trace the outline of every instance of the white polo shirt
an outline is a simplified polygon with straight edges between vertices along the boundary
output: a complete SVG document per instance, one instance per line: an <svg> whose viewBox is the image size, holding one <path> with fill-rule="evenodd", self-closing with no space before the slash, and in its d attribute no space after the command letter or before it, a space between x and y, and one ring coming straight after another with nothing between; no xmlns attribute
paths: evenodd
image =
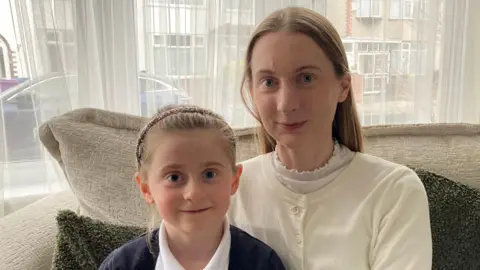
<svg viewBox="0 0 480 270"><path fill-rule="evenodd" d="M229 257L231 242L230 225L227 218L225 218L224 227L224 232L220 243L216 251L204 270L228 270L229 262ZM156 262L155 270L185 270L170 251L167 241L166 230L162 221L159 231L159 255Z"/></svg>

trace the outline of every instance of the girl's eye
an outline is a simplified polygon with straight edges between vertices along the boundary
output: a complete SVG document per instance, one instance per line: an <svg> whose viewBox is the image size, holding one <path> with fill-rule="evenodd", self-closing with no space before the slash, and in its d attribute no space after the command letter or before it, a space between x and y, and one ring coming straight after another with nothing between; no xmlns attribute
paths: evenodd
<svg viewBox="0 0 480 270"><path fill-rule="evenodd" d="M177 183L181 181L182 179L182 177L178 174L171 174L167 176L167 180L172 183Z"/></svg>
<svg viewBox="0 0 480 270"><path fill-rule="evenodd" d="M303 74L302 73L301 78L302 83L311 83L313 80L313 76L310 74Z"/></svg>
<svg viewBox="0 0 480 270"><path fill-rule="evenodd" d="M211 180L216 177L217 174L215 174L217 173L211 170L208 170L204 172L203 177L207 180Z"/></svg>

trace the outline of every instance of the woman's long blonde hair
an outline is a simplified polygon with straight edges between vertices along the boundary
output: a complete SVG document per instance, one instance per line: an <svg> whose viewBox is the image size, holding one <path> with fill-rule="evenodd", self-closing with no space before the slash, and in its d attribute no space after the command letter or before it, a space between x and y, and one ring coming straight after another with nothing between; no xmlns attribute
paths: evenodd
<svg viewBox="0 0 480 270"><path fill-rule="evenodd" d="M250 92L251 88L252 71L251 69L252 51L258 39L267 33L274 32L289 32L302 33L312 38L323 51L332 63L337 77L341 78L349 73L348 63L345 51L340 36L332 24L324 17L314 11L305 8L295 7L288 7L274 12L261 22L253 34L247 48L245 66L243 78L241 84L241 95L244 103L250 112L261 124L258 130L257 135L259 140L261 154L273 151L276 145L276 141L267 133L260 118L254 111ZM363 152L363 139L362 132L354 100L351 85L346 100L338 104L332 126L332 136L341 144L356 152Z"/></svg>

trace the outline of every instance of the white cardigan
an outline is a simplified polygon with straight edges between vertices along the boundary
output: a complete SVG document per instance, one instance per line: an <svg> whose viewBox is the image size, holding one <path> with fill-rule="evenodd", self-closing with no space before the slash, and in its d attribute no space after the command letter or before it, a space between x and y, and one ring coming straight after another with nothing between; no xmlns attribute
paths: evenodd
<svg viewBox="0 0 480 270"><path fill-rule="evenodd" d="M245 161L239 189L232 199L232 204L228 214L230 222L270 245L280 256L288 269L308 270L327 269L365 269L422 270L431 269L432 259L432 245L427 195L423 185L417 175L407 167L365 154L357 153L336 178L318 190L305 194L294 193L279 181L273 162L274 158L271 153Z"/></svg>

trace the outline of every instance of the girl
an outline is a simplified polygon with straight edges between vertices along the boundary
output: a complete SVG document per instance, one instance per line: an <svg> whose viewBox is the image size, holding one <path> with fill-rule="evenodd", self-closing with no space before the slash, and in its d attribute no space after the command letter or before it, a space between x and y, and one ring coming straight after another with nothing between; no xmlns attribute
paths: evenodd
<svg viewBox="0 0 480 270"><path fill-rule="evenodd" d="M220 116L208 110L193 106L169 106L158 112L150 121L141 132L138 140L136 154L138 171L135 176L137 184L147 203L155 206L163 220L159 229L151 231L145 236L135 239L114 250L104 261L99 269L153 269L157 270L202 269L216 270L231 269L284 269L281 260L271 248L238 228L229 225L226 215L230 202L230 198L237 190L242 169L242 165L236 165L236 139L232 130Z"/></svg>
<svg viewBox="0 0 480 270"><path fill-rule="evenodd" d="M413 171L404 166L362 153L363 149L361 129L355 106L347 58L339 34L327 19L314 11L303 8L289 7L273 13L260 23L254 32L247 47L242 95L252 113L260 122L259 137L263 154L244 162L239 190L233 199L229 214L230 222L275 248L288 269L355 269L426 270L432 267L432 244L427 195L421 181Z"/></svg>

